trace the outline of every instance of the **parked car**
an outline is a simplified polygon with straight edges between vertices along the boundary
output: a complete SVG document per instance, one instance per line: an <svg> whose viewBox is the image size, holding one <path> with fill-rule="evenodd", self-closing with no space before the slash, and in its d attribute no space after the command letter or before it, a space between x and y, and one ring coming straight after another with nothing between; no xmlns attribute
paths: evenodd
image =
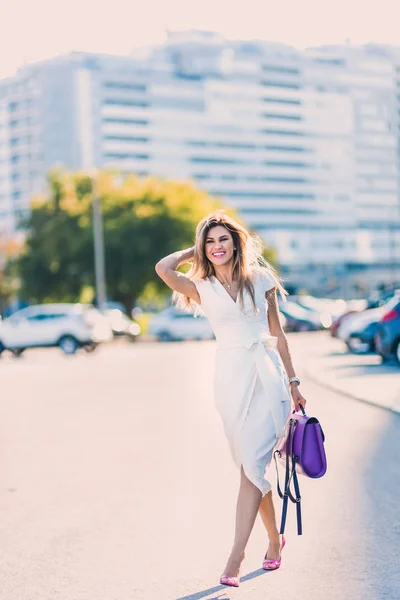
<svg viewBox="0 0 400 600"><path fill-rule="evenodd" d="M379 308L370 309L360 312L351 314L343 318L337 331L337 337L347 344L350 336L356 337L355 336L366 329L371 323L377 324L384 311L384 307L377 307Z"/></svg>
<svg viewBox="0 0 400 600"><path fill-rule="evenodd" d="M332 324L330 328L331 336L334 337L338 337L338 331L341 324L346 317L353 314L360 313L368 308L367 304L367 300L363 299L354 299L346 302L346 307L343 313L338 316L334 318Z"/></svg>
<svg viewBox="0 0 400 600"><path fill-rule="evenodd" d="M396 295L386 306L386 309L380 319L375 337L375 345L377 353L381 356L383 360L388 360L395 358L398 363L400 363L400 296Z"/></svg>
<svg viewBox="0 0 400 600"><path fill-rule="evenodd" d="M375 352L376 348L376 336L378 329L378 325L382 316L390 309L391 303L396 302L392 295L391 299L383 305L376 308L366 310L359 313L353 314L343 319L341 324L338 330L337 337L343 340L346 344L350 351L357 353Z"/></svg>
<svg viewBox="0 0 400 600"><path fill-rule="evenodd" d="M285 302L280 302L279 307L280 313L282 313L286 320L285 326L285 330L289 332L292 331L296 332L301 331L313 331L322 329L322 326L319 314L313 311L306 309L291 301L287 301Z"/></svg>
<svg viewBox="0 0 400 600"><path fill-rule="evenodd" d="M50 347L59 346L65 354L73 354L81 347L88 351L93 351L99 343L111 340L112 336L111 328L107 320L97 309L90 305L66 304L46 304L32 306L18 311L0 323L0 354L5 350L10 350L15 356L19 356L26 348L37 347Z"/></svg>
<svg viewBox="0 0 400 600"><path fill-rule="evenodd" d="M101 312L107 319L109 323L112 330L114 336L117 337L124 336L132 340L136 339L141 331L140 325L131 319L123 312L119 309L113 308L115 309L108 309Z"/></svg>
<svg viewBox="0 0 400 600"><path fill-rule="evenodd" d="M176 341L192 339L198 340L213 339L214 335L208 320L203 316L198 316L194 318L193 314L181 311L173 307L169 307L160 313L152 317L149 323L149 327L148 331L150 335L156 336L160 341Z"/></svg>
<svg viewBox="0 0 400 600"><path fill-rule="evenodd" d="M304 308L316 312L320 314L323 327L329 328L334 318L336 318L346 310L346 302L342 299L317 298L309 295L297 295L292 298L295 302Z"/></svg>
<svg viewBox="0 0 400 600"><path fill-rule="evenodd" d="M345 342L351 353L358 354L363 354L371 352L375 352L375 338L378 328L378 321L375 319L369 322L365 321L359 322L356 329L351 332Z"/></svg>

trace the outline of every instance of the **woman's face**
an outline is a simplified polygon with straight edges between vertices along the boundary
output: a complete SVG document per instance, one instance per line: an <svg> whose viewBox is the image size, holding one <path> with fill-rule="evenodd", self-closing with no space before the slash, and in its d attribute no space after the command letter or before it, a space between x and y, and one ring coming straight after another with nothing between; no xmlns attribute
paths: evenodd
<svg viewBox="0 0 400 600"><path fill-rule="evenodd" d="M225 265L231 261L234 253L234 247L232 235L224 226L215 226L209 230L205 242L205 248L206 256L211 263L216 266Z"/></svg>

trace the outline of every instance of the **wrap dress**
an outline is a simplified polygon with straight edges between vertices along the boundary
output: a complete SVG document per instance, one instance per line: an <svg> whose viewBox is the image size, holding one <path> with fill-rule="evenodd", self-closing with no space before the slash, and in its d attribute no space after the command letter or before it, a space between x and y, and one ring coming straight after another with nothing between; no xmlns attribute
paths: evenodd
<svg viewBox="0 0 400 600"><path fill-rule="evenodd" d="M268 307L264 293L276 286L275 278L266 269L253 274L256 311L249 293L244 289L242 305L238 295L236 303L216 277L194 281L201 300L201 310L208 319L216 338L217 345L214 376L214 403L221 417L233 460L238 468L242 465L246 476L264 495L271 490L271 484L265 476L267 466L271 462L273 450L279 440L284 434L285 425L291 411L291 397L288 380L277 346L277 338L270 335L268 319Z"/></svg>

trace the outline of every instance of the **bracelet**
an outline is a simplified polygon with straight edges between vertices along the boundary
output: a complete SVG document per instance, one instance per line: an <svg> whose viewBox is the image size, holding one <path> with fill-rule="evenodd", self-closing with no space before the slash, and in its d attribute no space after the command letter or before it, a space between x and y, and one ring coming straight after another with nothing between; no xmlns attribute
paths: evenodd
<svg viewBox="0 0 400 600"><path fill-rule="evenodd" d="M289 381L289 386L292 383L296 382L299 386L300 384L300 380L299 378L295 376L295 377L290 378Z"/></svg>

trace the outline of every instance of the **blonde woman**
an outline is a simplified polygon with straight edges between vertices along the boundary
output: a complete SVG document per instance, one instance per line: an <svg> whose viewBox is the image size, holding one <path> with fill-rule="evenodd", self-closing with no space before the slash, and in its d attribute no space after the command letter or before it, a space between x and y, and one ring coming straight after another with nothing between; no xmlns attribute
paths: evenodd
<svg viewBox="0 0 400 600"><path fill-rule="evenodd" d="M265 470L271 461L273 450L279 438L283 437L285 424L291 412L291 404L297 410L307 402L299 391L299 380L295 375L287 341L280 322L276 291L286 294L274 270L262 257L260 240L223 211L216 211L201 221L196 228L195 246L172 254L160 260L156 266L157 275L174 291L174 301L180 306L202 311L208 319L214 331L217 343L214 388L215 405L221 417L233 459L240 471L240 485L236 510L236 523L233 547L220 580L221 584L238 587L240 568L258 511L268 533L269 545L263 561L263 568L270 571L279 568L285 539L280 537L276 522L270 482L265 477ZM184 274L177 271L178 266L192 261L190 272Z"/></svg>

